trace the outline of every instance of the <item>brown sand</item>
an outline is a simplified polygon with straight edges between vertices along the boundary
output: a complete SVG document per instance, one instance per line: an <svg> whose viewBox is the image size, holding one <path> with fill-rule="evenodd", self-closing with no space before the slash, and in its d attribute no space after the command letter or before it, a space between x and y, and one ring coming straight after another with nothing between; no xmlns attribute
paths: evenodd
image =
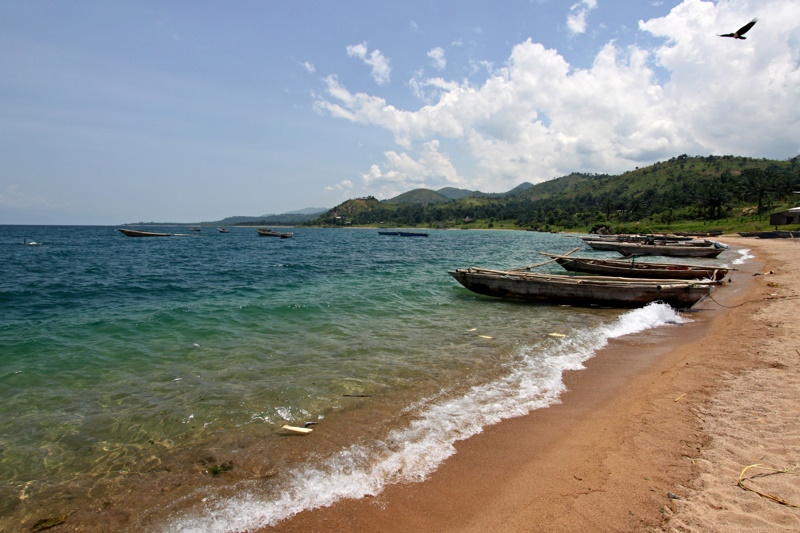
<svg viewBox="0 0 800 533"><path fill-rule="evenodd" d="M729 238L727 243L751 249L758 258L733 275L733 280L691 314L693 323L617 339L588 363L585 370L568 373L562 403L486 429L483 433L457 445L458 452L425 482L394 485L376 498L344 501L330 507L303 513L274 527L279 531L800 531L800 509L789 507L736 486L740 471L755 462L778 470L800 464L800 304L800 244L790 239L765 240ZM800 506L800 472L775 473L752 469L745 474L749 486Z"/></svg>

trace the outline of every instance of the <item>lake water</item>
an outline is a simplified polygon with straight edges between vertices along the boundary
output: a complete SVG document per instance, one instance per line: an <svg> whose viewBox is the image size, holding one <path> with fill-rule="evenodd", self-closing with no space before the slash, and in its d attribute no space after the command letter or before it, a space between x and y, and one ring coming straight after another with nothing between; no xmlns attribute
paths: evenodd
<svg viewBox="0 0 800 533"><path fill-rule="evenodd" d="M166 238L127 238L111 227L0 226L0 529L14 531L48 517L67 517L68 523L92 523L98 528L162 531L237 531L273 524L299 511L326 505L339 499L379 493L386 484L423 479L455 451L452 443L480 432L485 426L558 402L564 370L577 369L612 338L656 327L674 327L687 318L661 303L631 311L526 304L477 296L457 284L446 272L457 267L507 268L542 262L539 251L564 253L582 244L575 236L531 232L432 230L428 238L381 237L376 230L298 228L291 239L259 237L253 228L233 228L226 235L210 227L194 233L183 227L146 228L185 235ZM280 429L283 424L299 426L315 421L312 434L300 435ZM43 245L22 246L25 238ZM551 263L542 270L561 271Z"/></svg>

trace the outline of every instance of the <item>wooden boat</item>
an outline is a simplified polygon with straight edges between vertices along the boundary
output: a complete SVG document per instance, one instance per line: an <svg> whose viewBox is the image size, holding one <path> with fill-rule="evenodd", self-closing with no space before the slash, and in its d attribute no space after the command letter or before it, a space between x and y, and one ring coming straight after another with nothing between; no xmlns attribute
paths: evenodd
<svg viewBox="0 0 800 533"><path fill-rule="evenodd" d="M256 230L260 236L274 237L285 238L291 238L294 234L291 232L286 232L284 233L265 228L256 228Z"/></svg>
<svg viewBox="0 0 800 533"><path fill-rule="evenodd" d="M800 231L781 231L777 230L774 231L757 232L755 236L761 239L786 238L796 238L800 237Z"/></svg>
<svg viewBox="0 0 800 533"><path fill-rule="evenodd" d="M201 228L195 227L191 227L189 228L191 231L200 232L201 230Z"/></svg>
<svg viewBox="0 0 800 533"><path fill-rule="evenodd" d="M620 234L618 235L591 235L587 237L582 237L583 240L619 242L644 242L667 243L679 243L692 241L693 237L662 234Z"/></svg>
<svg viewBox="0 0 800 533"><path fill-rule="evenodd" d="M723 230L717 229L713 229L715 230L711 230L704 232L682 232L675 234L680 236L699 237L708 237L719 236L723 234Z"/></svg>
<svg viewBox="0 0 800 533"><path fill-rule="evenodd" d="M716 257L722 253L726 247L722 245L710 241L705 245L669 244L655 244L633 243L585 240L587 245L596 250L615 251L625 256L639 255L640 256L649 255L679 257L703 257L712 258Z"/></svg>
<svg viewBox="0 0 800 533"><path fill-rule="evenodd" d="M379 235L388 236L414 237L427 237L430 235L425 232L420 232L398 231L388 231L379 230L378 233Z"/></svg>
<svg viewBox="0 0 800 533"><path fill-rule="evenodd" d="M561 266L568 271L602 275L635 278L692 280L697 279L708 279L719 282L727 275L729 269L721 267L710 267L698 265L659 263L654 263L631 260L598 259L567 256L540 252L544 256L552 258Z"/></svg>
<svg viewBox="0 0 800 533"><path fill-rule="evenodd" d="M168 233L148 232L149 231L133 230L120 228L117 230L129 237L168 237L172 235Z"/></svg>
<svg viewBox="0 0 800 533"><path fill-rule="evenodd" d="M655 301L662 301L676 308L689 308L711 293L713 283L708 281L661 280L592 276L580 276L525 273L517 271L499 271L472 267L448 272L456 280L469 290L483 295L511 299L583 306L620 307L628 308L639 307Z"/></svg>
<svg viewBox="0 0 800 533"><path fill-rule="evenodd" d="M227 229L223 228L217 228L220 233L229 233L231 232Z"/></svg>

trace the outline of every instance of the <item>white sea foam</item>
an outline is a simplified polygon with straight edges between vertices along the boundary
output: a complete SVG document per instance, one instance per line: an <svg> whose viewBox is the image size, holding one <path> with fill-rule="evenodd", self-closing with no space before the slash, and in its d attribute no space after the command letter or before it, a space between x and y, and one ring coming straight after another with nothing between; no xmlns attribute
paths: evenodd
<svg viewBox="0 0 800 533"><path fill-rule="evenodd" d="M590 329L572 331L566 338L548 338L538 345L523 347L506 375L489 383L475 386L462 396L420 402L417 414L408 427L392 431L385 439L368 445L356 444L342 450L321 464L308 464L296 468L277 496L261 493L254 489L243 489L237 497L207 498L202 506L175 517L162 528L166 531L197 531L218 532L250 530L272 525L305 510L328 506L343 498L359 498L380 493L387 484L403 481L422 481L455 452L455 443L481 432L486 427L507 418L519 416L556 403L565 389L562 378L564 370L583 369L583 364L612 339L662 326L682 323L688 321L666 304L652 304L624 314L610 324Z"/></svg>
<svg viewBox="0 0 800 533"><path fill-rule="evenodd" d="M737 265L744 264L748 260L754 258L756 256L750 255L750 249L745 249L743 248L736 251L742 256L734 260L733 264Z"/></svg>

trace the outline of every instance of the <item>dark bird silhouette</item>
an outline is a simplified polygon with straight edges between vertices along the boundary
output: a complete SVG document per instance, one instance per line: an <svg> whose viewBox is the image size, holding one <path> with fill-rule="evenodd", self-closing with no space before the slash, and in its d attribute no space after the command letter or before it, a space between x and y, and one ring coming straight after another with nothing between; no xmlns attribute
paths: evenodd
<svg viewBox="0 0 800 533"><path fill-rule="evenodd" d="M743 35L751 29L755 24L758 20L757 18L753 18L752 20L742 27L735 32L726 34L718 34L718 36L723 37L730 37L736 39L743 39L741 40L747 39Z"/></svg>

